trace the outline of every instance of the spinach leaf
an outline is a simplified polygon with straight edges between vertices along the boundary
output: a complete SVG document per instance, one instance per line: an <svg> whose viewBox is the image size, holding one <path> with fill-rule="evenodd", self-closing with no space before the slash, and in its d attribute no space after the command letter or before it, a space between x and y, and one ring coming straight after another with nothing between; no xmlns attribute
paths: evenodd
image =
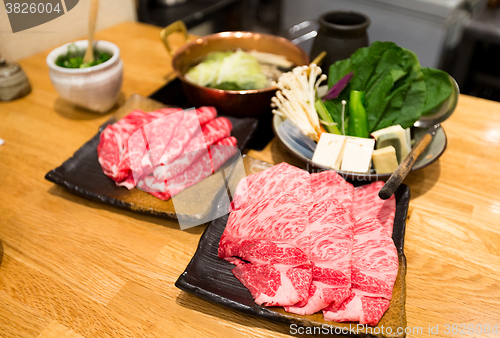
<svg viewBox="0 0 500 338"><path fill-rule="evenodd" d="M407 74L410 61L402 48L396 48L392 47L385 50L380 56L379 61L372 75L368 80L365 90L366 94L366 99L365 104L368 118L369 132L373 131L376 125L381 118L389 102L389 96L394 85L399 79Z"/></svg>
<svg viewBox="0 0 500 338"><path fill-rule="evenodd" d="M325 101L325 105L335 122L341 125L342 100L348 101L350 90L363 91L366 93L366 97L365 106L367 114L369 131L372 131L375 126L381 118L390 100L390 93L396 82L407 74L411 65L411 61L404 50L392 42L377 42L373 43L370 47L360 48L348 59L339 61L332 65L330 69L328 80L329 87L336 83L349 72L353 71L354 75L349 84L343 91L337 99L329 100ZM349 114L348 109L346 109L345 119Z"/></svg>
<svg viewBox="0 0 500 338"><path fill-rule="evenodd" d="M433 110L441 106L450 96L453 90L452 83L450 82L449 75L445 72L437 69L429 68L422 68L422 73L423 71L426 87L427 89L425 103L423 109L423 115L430 115Z"/></svg>
<svg viewBox="0 0 500 338"><path fill-rule="evenodd" d="M422 72L418 58L411 50L404 49L409 61L409 66L407 75L396 82L391 94L389 103L378 122L373 128L372 131L378 130L389 126L398 124L405 128L410 127L414 122L420 118L425 101L426 91L424 76Z"/></svg>
<svg viewBox="0 0 500 338"><path fill-rule="evenodd" d="M328 77L328 87L330 88L340 80L351 71L351 60L349 59L344 59L346 60L341 60L336 62L330 66Z"/></svg>
<svg viewBox="0 0 500 338"><path fill-rule="evenodd" d="M375 41L370 47L360 48L348 59L339 61L332 65L329 71L328 84L330 88L352 70L354 74L349 84L336 99L324 101L325 106L335 122L341 125L342 100L348 101L350 90L364 91L366 95L365 104L368 122L368 128L370 132L390 126L398 124L405 128L409 127L423 115L440 106L451 95L452 86L446 73L435 69L421 68L418 58L412 51L402 48L391 42L385 42ZM347 104L344 120L349 117L349 109Z"/></svg>

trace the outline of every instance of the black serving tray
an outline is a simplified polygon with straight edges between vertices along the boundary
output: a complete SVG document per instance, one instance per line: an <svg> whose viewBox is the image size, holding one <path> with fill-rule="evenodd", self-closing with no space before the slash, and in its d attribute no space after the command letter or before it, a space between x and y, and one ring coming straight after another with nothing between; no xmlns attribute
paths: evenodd
<svg viewBox="0 0 500 338"><path fill-rule="evenodd" d="M164 201L138 189L129 190L123 187L117 186L113 180L104 174L98 161L97 148L100 138L100 133L108 124L113 123L133 110L138 109L149 111L163 107L163 104L151 99L135 94L128 99L108 121L101 126L96 134L67 160L58 167L48 172L44 178L66 188L72 192L92 200L136 212L155 215L168 218L177 218L187 221L193 220L199 223L204 220L208 221L212 220L211 214L221 193L226 187L215 176L211 176L181 192L176 198L179 202L175 208L172 199ZM257 127L258 121L253 118L238 118L226 116L233 123L233 129L231 135L237 139L237 145L241 152L246 147Z"/></svg>
<svg viewBox="0 0 500 338"><path fill-rule="evenodd" d="M217 256L220 238L225 228L229 216L225 215L211 222L210 226L206 229L201 238L196 252L186 269L180 276L175 284L178 288L212 302L223 305L243 313L253 315L275 321L304 326L315 326L330 325L335 328L356 327L356 323L340 323L325 321L321 313L303 316L285 312L281 307L265 307L257 305L254 301L250 293L231 272L235 266ZM393 297L389 308L377 326L392 327L392 337L405 336L396 333L398 327L406 328L406 314L405 310L406 290L405 280L406 272L406 259L404 255L404 240L406 221L410 197L410 191L408 186L402 184L395 193L396 201L396 210L392 237L398 252L399 262L399 272L393 290ZM266 169L272 165L246 156L243 159L247 175ZM381 337L387 337L387 330L382 330ZM221 208L227 208L226 204Z"/></svg>

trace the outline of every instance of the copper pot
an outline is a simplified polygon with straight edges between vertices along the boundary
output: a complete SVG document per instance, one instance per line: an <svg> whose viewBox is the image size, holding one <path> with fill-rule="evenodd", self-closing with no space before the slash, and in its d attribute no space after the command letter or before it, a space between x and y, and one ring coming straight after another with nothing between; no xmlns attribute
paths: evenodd
<svg viewBox="0 0 500 338"><path fill-rule="evenodd" d="M179 21L164 29L161 33L161 37L168 51L172 56L172 65L177 77L181 80L184 92L190 102L196 106L214 106L222 114L241 117L246 116L259 116L270 112L271 98L275 95L276 88L272 87L258 90L245 90L239 91L214 89L200 86L187 80L184 75L188 70L210 52L217 51L224 51L240 49L245 50L256 50L262 52L278 54L284 56L296 65L309 64L309 57L305 51L285 38L267 34L247 32L224 32L208 35L187 43L181 47L174 53L167 40L168 35L176 31L181 31L187 40L187 32L184 24Z"/></svg>

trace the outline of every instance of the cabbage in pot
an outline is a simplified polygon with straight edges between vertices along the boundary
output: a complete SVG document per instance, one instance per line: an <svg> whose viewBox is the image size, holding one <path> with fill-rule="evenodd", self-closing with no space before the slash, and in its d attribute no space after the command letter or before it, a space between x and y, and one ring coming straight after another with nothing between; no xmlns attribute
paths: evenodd
<svg viewBox="0 0 500 338"><path fill-rule="evenodd" d="M247 90L260 89L269 87L269 81L262 71L261 65L255 57L240 50L233 52L210 52L203 61L190 69L185 75L186 79L196 84L207 87L226 90Z"/></svg>

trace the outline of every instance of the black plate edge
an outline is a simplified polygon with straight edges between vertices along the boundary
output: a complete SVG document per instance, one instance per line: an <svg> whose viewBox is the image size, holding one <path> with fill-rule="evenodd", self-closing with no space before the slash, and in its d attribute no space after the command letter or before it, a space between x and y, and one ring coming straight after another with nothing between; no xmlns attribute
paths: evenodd
<svg viewBox="0 0 500 338"><path fill-rule="evenodd" d="M189 282L186 277L191 266L193 265L196 258L205 243L205 240L214 227L213 223L218 221L222 218L228 216L226 215L211 222L207 227L200 238L196 251L184 271L178 278L174 285L179 289L197 296L212 303L225 306L240 313L245 313L257 317L289 324L296 323L305 326L313 325L306 319L302 320L282 315L259 305L255 304L251 307L224 297L204 289ZM399 257L404 263L405 268L403 272L403 278L406 279L407 267L407 261L404 252L404 241L409 203L410 199L410 187L402 183L395 192L396 202L396 208L395 219L404 219L401 228L400 234L393 233L393 238ZM403 305L405 308L406 298L406 283L404 282L402 287L405 299ZM366 182L367 185L372 182Z"/></svg>
<svg viewBox="0 0 500 338"><path fill-rule="evenodd" d="M47 172L44 178L49 181L61 186L81 196L89 199L94 201L107 203L121 208L127 209L131 210L131 205L125 202L111 198L106 195L99 194L88 191L89 190L82 189L75 184L67 181L58 171L63 167L64 163L73 159L77 153L81 151L88 144L94 143L96 138L100 138L100 132L109 124L114 122L115 118L111 118L100 126L97 133L88 141L83 144L78 150L74 152L72 156L66 160L59 166Z"/></svg>

